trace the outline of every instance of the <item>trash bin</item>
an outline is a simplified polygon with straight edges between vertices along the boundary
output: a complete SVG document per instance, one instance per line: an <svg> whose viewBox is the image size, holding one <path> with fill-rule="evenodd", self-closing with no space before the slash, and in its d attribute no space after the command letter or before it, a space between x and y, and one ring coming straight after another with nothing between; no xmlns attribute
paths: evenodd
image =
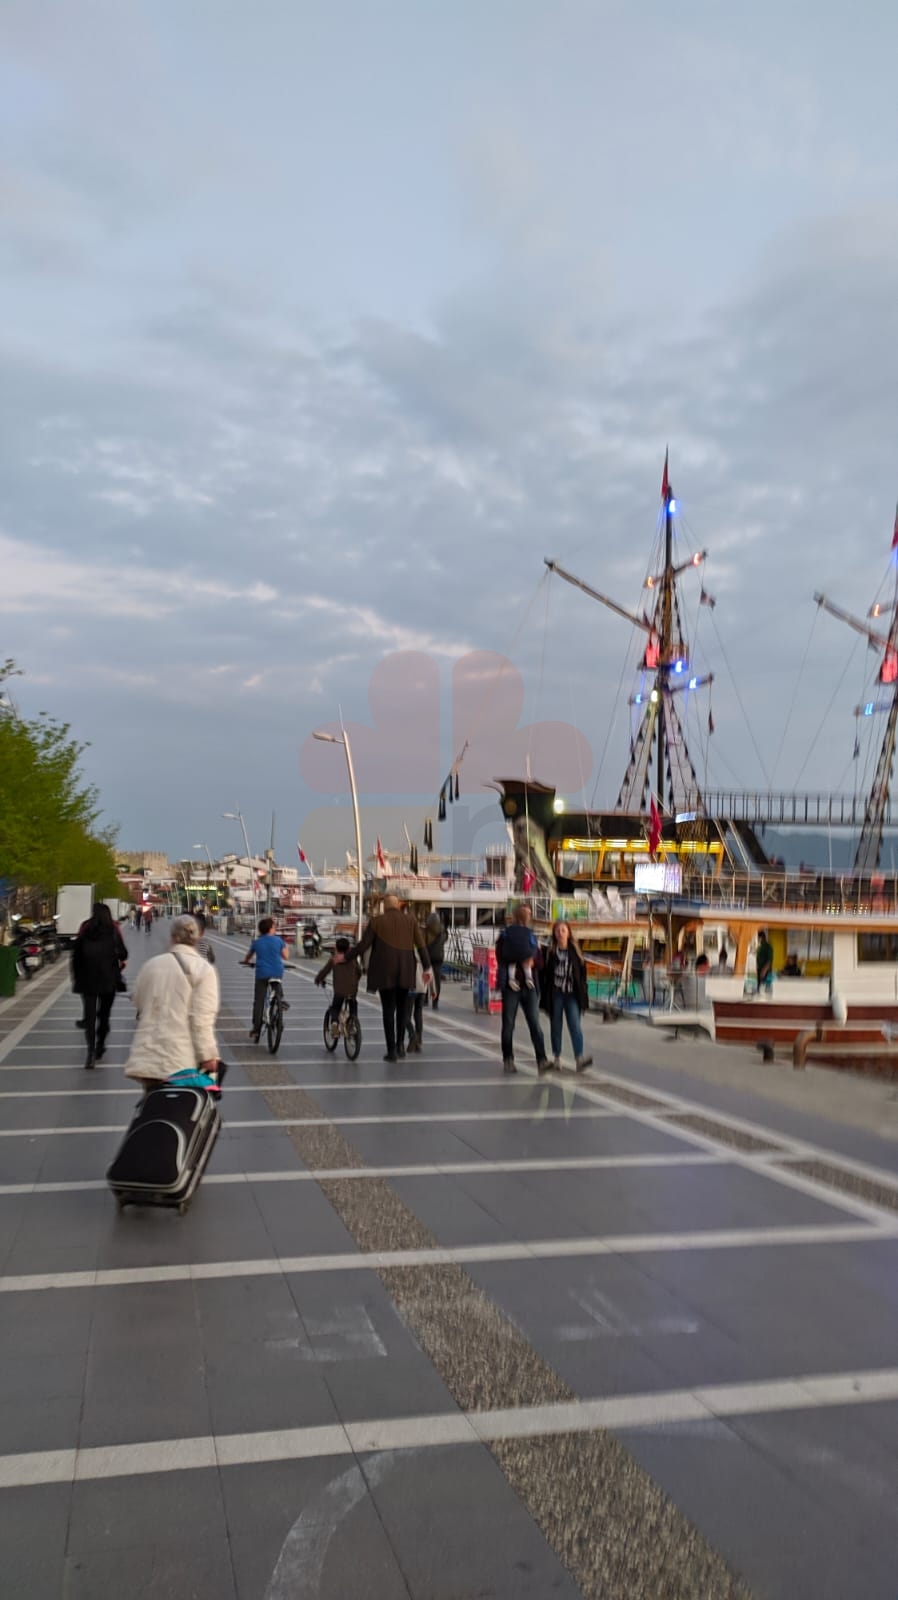
<svg viewBox="0 0 898 1600"><path fill-rule="evenodd" d="M16 990L17 972L17 951L14 945L0 946L0 997L9 997L14 996Z"/></svg>

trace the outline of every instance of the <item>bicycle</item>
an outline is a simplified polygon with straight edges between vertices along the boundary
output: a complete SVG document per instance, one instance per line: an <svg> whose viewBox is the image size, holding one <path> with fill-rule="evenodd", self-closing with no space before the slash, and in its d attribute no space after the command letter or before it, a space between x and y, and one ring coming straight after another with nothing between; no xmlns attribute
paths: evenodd
<svg viewBox="0 0 898 1600"><path fill-rule="evenodd" d="M353 1062L359 1056L362 1040L362 1032L357 1014L352 1014L346 1001L335 1020L332 1011L332 1005L328 1006L323 1019L323 1036L325 1047L330 1054L336 1050L339 1040L343 1038L344 1050L347 1058Z"/></svg>
<svg viewBox="0 0 898 1600"><path fill-rule="evenodd" d="M266 1032L269 1052L273 1055L277 1053L283 1035L285 1003L283 997L282 979L270 978L268 984L262 1013L262 1029Z"/></svg>

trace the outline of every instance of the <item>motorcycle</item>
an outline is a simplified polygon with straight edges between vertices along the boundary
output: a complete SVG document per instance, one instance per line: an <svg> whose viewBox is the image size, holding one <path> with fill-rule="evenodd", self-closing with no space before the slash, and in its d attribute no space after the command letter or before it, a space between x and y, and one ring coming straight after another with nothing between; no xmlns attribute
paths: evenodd
<svg viewBox="0 0 898 1600"><path fill-rule="evenodd" d="M48 964L54 964L62 952L62 947L55 923L47 923L39 926L35 931L35 936L40 944L44 960Z"/></svg>
<svg viewBox="0 0 898 1600"><path fill-rule="evenodd" d="M13 941L17 947L16 966L18 976L26 980L30 979L44 965L44 954L42 946L35 932L30 929L17 931Z"/></svg>
<svg viewBox="0 0 898 1600"><path fill-rule="evenodd" d="M306 959L315 959L320 955L322 944L321 936L317 929L307 929L303 931L302 940L303 952Z"/></svg>

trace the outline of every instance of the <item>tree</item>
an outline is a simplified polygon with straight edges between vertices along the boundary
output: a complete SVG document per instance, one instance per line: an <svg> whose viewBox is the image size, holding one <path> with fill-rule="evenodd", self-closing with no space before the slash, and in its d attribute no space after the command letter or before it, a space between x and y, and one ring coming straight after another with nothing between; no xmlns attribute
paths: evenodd
<svg viewBox="0 0 898 1600"><path fill-rule="evenodd" d="M0 708L0 877L15 884L52 893L64 882L94 882L100 894L117 894L118 886L111 840L96 829L100 801L96 789L84 780L79 766L86 747L71 737L70 726L43 713L35 720L25 721L5 698ZM8 660L0 668L0 685L18 672L13 662Z"/></svg>

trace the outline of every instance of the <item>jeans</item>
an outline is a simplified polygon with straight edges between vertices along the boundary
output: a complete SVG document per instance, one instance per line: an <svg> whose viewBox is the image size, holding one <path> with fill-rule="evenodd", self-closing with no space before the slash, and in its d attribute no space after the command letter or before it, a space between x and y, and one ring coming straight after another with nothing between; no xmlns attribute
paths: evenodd
<svg viewBox="0 0 898 1600"><path fill-rule="evenodd" d="M575 1058L579 1061L583 1055L583 1038L580 1018L582 1013L574 993L563 993L559 990L554 990L552 999L551 1022L550 1026L552 1053L556 1057L561 1054L563 1038L563 1023L566 1019Z"/></svg>
<svg viewBox="0 0 898 1600"><path fill-rule="evenodd" d="M264 1007L269 979L256 977L254 981L254 994L252 1024L252 1031L257 1034L261 1032Z"/></svg>
<svg viewBox="0 0 898 1600"><path fill-rule="evenodd" d="M88 1056L94 1056L97 1049L103 1051L109 1029L111 1009L115 998L114 993L100 995L84 994L83 999L86 1047Z"/></svg>
<svg viewBox="0 0 898 1600"><path fill-rule="evenodd" d="M431 963L432 977L429 994L430 1004L438 1003L442 985L442 972L443 958L436 959L428 949L428 957Z"/></svg>
<svg viewBox="0 0 898 1600"><path fill-rule="evenodd" d="M407 988L381 988L380 995L382 1009L384 1034L388 1054L395 1054L398 1046L404 1049L404 1031L408 994Z"/></svg>
<svg viewBox="0 0 898 1600"><path fill-rule="evenodd" d="M502 1017L501 1044L503 1061L510 1061L514 1059L513 1040L515 1023L519 1007L523 1010L538 1063L546 1059L545 1043L539 1020L539 998L537 990L524 988L515 992L506 987L502 993Z"/></svg>
<svg viewBox="0 0 898 1600"><path fill-rule="evenodd" d="M340 1016L344 1003L348 1006L349 1018L357 1018L357 997L341 996L335 994L330 1005L331 1021L336 1022Z"/></svg>

